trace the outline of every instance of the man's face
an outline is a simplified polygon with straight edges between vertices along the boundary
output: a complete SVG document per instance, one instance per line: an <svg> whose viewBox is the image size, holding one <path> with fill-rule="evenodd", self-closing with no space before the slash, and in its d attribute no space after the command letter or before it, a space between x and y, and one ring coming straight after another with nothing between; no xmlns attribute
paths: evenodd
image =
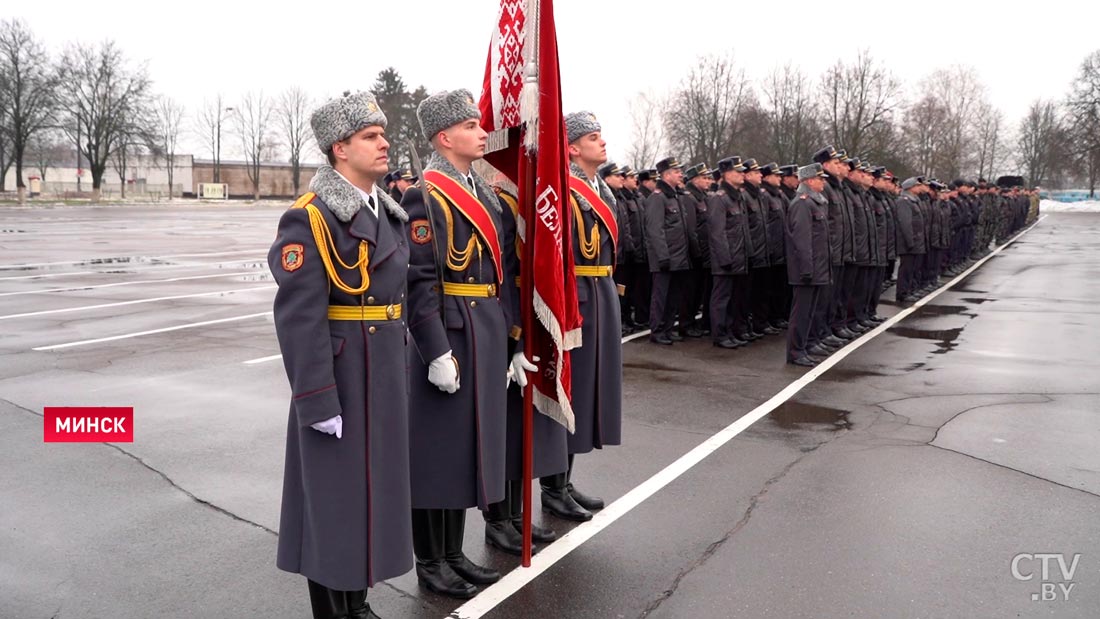
<svg viewBox="0 0 1100 619"><path fill-rule="evenodd" d="M740 187L744 184L745 176L743 172L736 170L729 170L723 174L723 180L727 183L735 187Z"/></svg>
<svg viewBox="0 0 1100 619"><path fill-rule="evenodd" d="M652 179L648 179L641 182L643 186L650 191L656 191L656 180Z"/></svg>
<svg viewBox="0 0 1100 619"><path fill-rule="evenodd" d="M708 190L712 182L709 175L700 174L693 178L690 182L698 189L704 192Z"/></svg>
<svg viewBox="0 0 1100 619"><path fill-rule="evenodd" d="M400 177L395 184L399 191L403 193L411 186L411 182Z"/></svg>
<svg viewBox="0 0 1100 619"><path fill-rule="evenodd" d="M606 143L602 138L601 132L597 131L584 135L568 146L571 158L579 159L582 164L595 165L599 165L607 161L606 147Z"/></svg>
<svg viewBox="0 0 1100 619"><path fill-rule="evenodd" d="M763 176L763 181L767 184L774 187L778 187L780 184L780 177L775 174L770 174L764 178Z"/></svg>
<svg viewBox="0 0 1100 619"><path fill-rule="evenodd" d="M683 186L683 173L681 169L677 168L670 168L661 174L661 178L672 187L677 188Z"/></svg>
<svg viewBox="0 0 1100 619"><path fill-rule="evenodd" d="M349 170L369 177L375 180L382 178L388 171L388 155L389 143L384 136L384 130L381 126L373 125L362 129L343 141L336 142L332 147L338 165L346 165Z"/></svg>
<svg viewBox="0 0 1100 619"><path fill-rule="evenodd" d="M480 158L484 155L488 134L481 127L477 119L472 118L456 124L442 131L440 137L443 145L449 147L458 157L472 161Z"/></svg>
<svg viewBox="0 0 1100 619"><path fill-rule="evenodd" d="M836 159L830 159L823 164L823 167L828 174L839 179L847 178L848 172L848 166Z"/></svg>
<svg viewBox="0 0 1100 619"><path fill-rule="evenodd" d="M824 178L819 176L815 176L810 178L803 181L812 191L819 193L823 191L826 182Z"/></svg>
<svg viewBox="0 0 1100 619"><path fill-rule="evenodd" d="M624 184L623 182L625 188L632 191L636 190L638 185L637 178L635 175L631 175L624 178Z"/></svg>
<svg viewBox="0 0 1100 619"><path fill-rule="evenodd" d="M755 186L759 186L761 182L762 176L761 172L758 170L753 170L745 173L745 180L751 184Z"/></svg>
<svg viewBox="0 0 1100 619"><path fill-rule="evenodd" d="M786 187L792 189L797 189L799 182L797 176L789 175L782 178L782 184Z"/></svg>
<svg viewBox="0 0 1100 619"><path fill-rule="evenodd" d="M613 189L618 190L622 188L624 184L624 179L622 175L615 174L611 174L604 179L608 186Z"/></svg>

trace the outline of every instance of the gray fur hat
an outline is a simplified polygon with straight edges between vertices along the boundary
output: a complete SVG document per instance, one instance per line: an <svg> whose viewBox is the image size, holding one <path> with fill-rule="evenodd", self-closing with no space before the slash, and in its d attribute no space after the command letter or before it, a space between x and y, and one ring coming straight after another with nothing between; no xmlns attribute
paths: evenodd
<svg viewBox="0 0 1100 619"><path fill-rule="evenodd" d="M918 185L922 184L922 180L918 177L910 177L902 182L902 189L908 190Z"/></svg>
<svg viewBox="0 0 1100 619"><path fill-rule="evenodd" d="M345 92L343 96L330 100L319 107L312 113L310 121L316 141L322 152L327 153L335 142L345 139L366 127L376 125L386 128L387 122L386 117L377 103L375 96L369 92L359 92L355 93Z"/></svg>
<svg viewBox="0 0 1100 619"><path fill-rule="evenodd" d="M826 178L828 176L824 171L822 165L819 163L814 163L801 167L798 171L798 178L800 182L811 178L818 177Z"/></svg>
<svg viewBox="0 0 1100 619"><path fill-rule="evenodd" d="M566 115L564 119L565 127L567 134L567 142L571 144L585 135L602 130L601 126L593 113L585 111L580 111Z"/></svg>
<svg viewBox="0 0 1100 619"><path fill-rule="evenodd" d="M424 137L429 141L438 133L458 123L472 118L480 120L481 114L473 95L467 89L458 89L453 91L442 91L430 96L422 101L417 108L417 117Z"/></svg>

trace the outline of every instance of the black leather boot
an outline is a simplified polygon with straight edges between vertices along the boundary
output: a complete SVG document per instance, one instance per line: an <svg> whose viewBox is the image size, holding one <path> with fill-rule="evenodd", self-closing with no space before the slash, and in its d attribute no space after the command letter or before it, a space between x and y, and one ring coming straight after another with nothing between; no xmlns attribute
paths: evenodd
<svg viewBox="0 0 1100 619"><path fill-rule="evenodd" d="M584 494L577 490L571 482L574 460L574 455L569 455L569 467L567 475L567 488L570 494L577 504L589 511L599 510L604 508L604 501L598 497L591 497Z"/></svg>
<svg viewBox="0 0 1100 619"><path fill-rule="evenodd" d="M520 556L522 552L522 537L513 525L511 514L511 506L507 496L502 501L490 504L484 513L485 521L485 540L487 544L509 554Z"/></svg>
<svg viewBox="0 0 1100 619"><path fill-rule="evenodd" d="M416 557L415 566L419 584L430 591L446 596L462 599L472 598L479 590L455 572L445 559L444 533L444 509L412 509L412 528L414 553Z"/></svg>
<svg viewBox="0 0 1100 619"><path fill-rule="evenodd" d="M346 592L346 596L348 608L348 619L381 619L371 609L367 601L367 590L361 590L359 591L350 591Z"/></svg>
<svg viewBox="0 0 1100 619"><path fill-rule="evenodd" d="M474 564L464 554L462 550L466 509L443 509L444 529L444 554L446 562L456 574L466 581L478 585L491 584L499 580L501 576L497 571Z"/></svg>
<svg viewBox="0 0 1100 619"><path fill-rule="evenodd" d="M349 618L346 592L330 589L314 581L307 579L307 583L312 611L314 619L345 619Z"/></svg>
<svg viewBox="0 0 1100 619"><path fill-rule="evenodd" d="M578 504L567 488L568 478L566 473L561 473L554 475L540 478L542 492L541 497L542 509L566 520L581 522L591 520L592 516L591 512Z"/></svg>
<svg viewBox="0 0 1100 619"><path fill-rule="evenodd" d="M523 481L509 481L507 484L507 493L510 506L511 521L522 541L522 487ZM550 543L556 540L557 536L556 532L551 529L541 527L532 522L532 543Z"/></svg>

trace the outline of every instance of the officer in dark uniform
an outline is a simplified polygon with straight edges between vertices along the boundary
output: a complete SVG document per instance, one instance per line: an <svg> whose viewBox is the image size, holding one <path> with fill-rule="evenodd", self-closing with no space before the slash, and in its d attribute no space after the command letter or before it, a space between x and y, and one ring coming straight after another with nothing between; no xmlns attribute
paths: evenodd
<svg viewBox="0 0 1100 619"><path fill-rule="evenodd" d="M656 184L656 189L645 201L645 211L647 250L650 271L653 276L652 300L650 307L650 341L664 345L670 345L676 341L682 341L682 337L673 331L675 312L682 290L682 282L690 268L690 260L686 225L676 189L682 185L682 166L675 157L668 157L656 163L660 179Z"/></svg>
<svg viewBox="0 0 1100 619"><path fill-rule="evenodd" d="M781 189L780 167L774 162L761 167L762 183L761 199L767 199L766 220L770 275L769 294L769 325L776 329L784 329L788 326L787 318L790 310L791 290L787 280L785 253L785 242L786 212L789 201L784 195Z"/></svg>
<svg viewBox="0 0 1100 619"><path fill-rule="evenodd" d="M503 209L491 187L472 171L472 163L483 156L488 135L479 126L480 113L471 93L463 89L431 95L418 105L417 116L424 136L434 148L421 180L430 195L426 204L423 191L407 191L402 204L410 216L409 327L416 351L409 355L410 397L410 452L414 551L418 581L429 591L465 599L477 593L476 585L498 581L500 573L473 563L464 555L462 545L466 508L477 507L483 510L505 499L507 380L509 365L509 336L520 337L515 281L518 270L514 249L515 221L510 209ZM530 371L534 366L518 351L511 357L513 374Z"/></svg>
<svg viewBox="0 0 1100 619"><path fill-rule="evenodd" d="M820 164L814 163L799 169L800 186L795 198L791 201L785 226L786 241L785 246L786 260L789 282L794 291L787 338L787 363L809 367L815 366L818 361L807 353L807 345L814 312L814 307L831 276L830 246L828 232L827 212L828 202L822 192L825 185L825 173Z"/></svg>
<svg viewBox="0 0 1100 619"><path fill-rule="evenodd" d="M391 171L391 177L393 181L393 187L390 192L391 197L399 203L404 194L417 180L411 171L407 169Z"/></svg>
<svg viewBox="0 0 1100 619"><path fill-rule="evenodd" d="M787 205L795 196L799 185L798 174L799 165L795 164L790 164L779 167L779 175L781 179L781 183L780 187L786 199Z"/></svg>
<svg viewBox="0 0 1100 619"><path fill-rule="evenodd" d="M597 173L608 187L615 202L615 209L617 221L622 224L619 229L620 241L617 245L616 267L613 275L619 294L619 300L621 324L621 335L625 336L635 331L628 320L630 313L629 298L626 294L629 272L625 265L632 256L634 243L629 223L629 213L627 203L624 197L624 189L625 177L624 170L614 162L607 162L599 167Z"/></svg>
<svg viewBox="0 0 1100 619"><path fill-rule="evenodd" d="M831 348L839 348L857 335L844 329L838 317L839 311L843 304L841 293L845 259L851 259L853 249L851 217L842 188L841 181L848 173L848 166L841 161L841 153L831 146L826 146L814 154L813 161L821 164L827 175L823 194L828 202L828 225L832 266L831 282L819 295L821 301L815 307L814 326L811 330L810 344L824 343Z"/></svg>
<svg viewBox="0 0 1100 619"><path fill-rule="evenodd" d="M622 194L628 216L627 222L631 232L632 247L627 262L616 268L624 268L628 274L626 286L626 293L631 311L631 327L636 331L648 327L651 298L652 279L648 266L645 231L644 210L644 201L641 197L638 181L638 173L628 166L624 170L624 180Z"/></svg>
<svg viewBox="0 0 1100 619"><path fill-rule="evenodd" d="M637 178L639 185L637 190L639 194L639 201L643 204L656 189L658 178L658 172L654 169L647 169L639 172Z"/></svg>
<svg viewBox="0 0 1100 619"><path fill-rule="evenodd" d="M918 177L910 177L901 184L903 192L895 202L895 211L897 223L897 251L899 259L896 293L896 301L900 303L910 302L916 299L912 296L916 290L916 270L919 263L923 258L925 251L923 212L920 207L919 190L921 183Z"/></svg>
<svg viewBox="0 0 1100 619"><path fill-rule="evenodd" d="M711 331L710 308L710 299L712 286L711 263L707 217L707 202L709 189L712 183L711 172L704 162L690 167L685 173L686 188L690 204L694 211L694 224L692 234L696 240L696 255L692 271L692 295L684 310L692 327L686 333L692 337L709 335ZM694 315L701 310L701 317L697 320Z"/></svg>
<svg viewBox="0 0 1100 619"><path fill-rule="evenodd" d="M754 331L766 335L775 335L780 331L769 324L771 290L769 253L766 204L760 186L762 182L761 167L755 159L747 159L741 164L744 168L745 184L742 189L744 194L748 227L752 244L749 256L751 286L750 297L751 324Z"/></svg>
<svg viewBox="0 0 1100 619"><path fill-rule="evenodd" d="M381 188L389 145L383 134L387 121L371 93L356 93L326 102L310 116L316 142L330 163L319 168L307 192L280 219L276 238L267 259L278 286L273 307L275 328L292 393L288 424L277 561L279 569L306 576L314 617L377 617L366 603L367 589L379 582L403 574L413 566L411 552L407 399L405 297L409 250L405 229L407 215Z"/></svg>
<svg viewBox="0 0 1100 619"><path fill-rule="evenodd" d="M864 282L870 258L869 242L870 238L867 217L868 211L864 203L862 187L859 183L861 161L857 158L848 158L848 173L842 182L843 191L851 214L853 251L851 261L846 261L844 272L841 314L840 321L844 328L853 333L859 335L870 329L859 324L859 300L865 297Z"/></svg>
<svg viewBox="0 0 1100 619"><path fill-rule="evenodd" d="M708 232L711 255L712 291L710 304L712 337L713 344L718 347L732 349L747 345L748 311L747 303L750 283L748 272L748 233L742 192L740 186L743 182L743 170L740 157L729 157L719 161L717 171L720 175L719 191L708 197Z"/></svg>

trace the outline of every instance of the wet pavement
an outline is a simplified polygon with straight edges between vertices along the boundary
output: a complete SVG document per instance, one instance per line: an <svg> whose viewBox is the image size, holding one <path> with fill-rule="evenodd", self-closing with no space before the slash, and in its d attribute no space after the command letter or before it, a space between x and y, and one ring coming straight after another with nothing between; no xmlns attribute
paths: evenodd
<svg viewBox="0 0 1100 619"><path fill-rule="evenodd" d="M1100 360L1100 215L1058 213L1047 218L968 277L831 367L790 399L557 562L485 616L503 618L554 615L577 617L1096 617L1100 608ZM309 616L304 581L273 567L288 391L270 318L273 287L264 262L280 209L234 206L0 209L0 609L0 617L140 617ZM616 500L804 375L783 362L783 338L769 337L743 350L725 351L695 340L666 349L637 340L624 345L624 445L579 457L575 477L582 490ZM136 442L125 444L43 444L42 408L53 405L134 406ZM411 573L371 590L371 604L382 617L444 617L459 604L419 590ZM480 518L469 513L465 551L476 560L511 570L519 561L484 548ZM1075 574L1041 573L1040 553L1080 554ZM1073 584L1068 600L1043 601L1042 591ZM563 532L572 527L540 515L541 522ZM884 302L879 313L894 314L900 308Z"/></svg>

